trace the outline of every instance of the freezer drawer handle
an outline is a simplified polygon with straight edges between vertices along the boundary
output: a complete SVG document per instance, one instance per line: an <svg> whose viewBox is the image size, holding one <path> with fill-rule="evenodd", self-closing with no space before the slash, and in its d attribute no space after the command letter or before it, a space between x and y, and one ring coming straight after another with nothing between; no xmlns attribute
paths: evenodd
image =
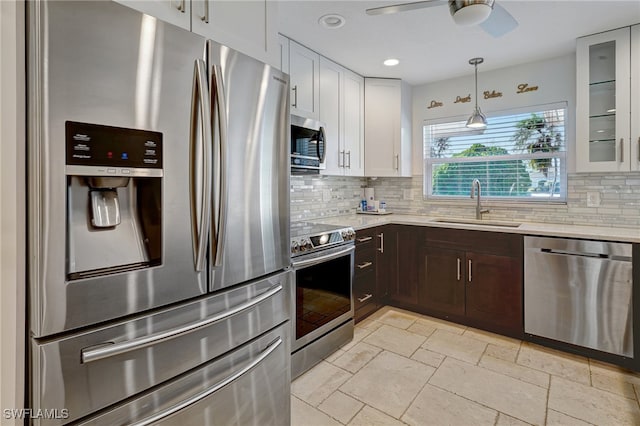
<svg viewBox="0 0 640 426"><path fill-rule="evenodd" d="M256 359L246 366L232 374L205 391L195 395L175 405L157 413L131 425L135 426L144 426L153 424L199 402L241 377L257 366L262 362L283 343L282 338L278 337L268 347L264 349Z"/></svg>
<svg viewBox="0 0 640 426"><path fill-rule="evenodd" d="M197 322L167 330L162 332L155 333L139 338L119 343L111 344L107 346L94 346L82 349L81 354L81 360L83 364L95 361L151 346L179 337L215 323L226 319L231 316L248 309L273 296L284 289L281 283L258 296L238 305L228 310Z"/></svg>

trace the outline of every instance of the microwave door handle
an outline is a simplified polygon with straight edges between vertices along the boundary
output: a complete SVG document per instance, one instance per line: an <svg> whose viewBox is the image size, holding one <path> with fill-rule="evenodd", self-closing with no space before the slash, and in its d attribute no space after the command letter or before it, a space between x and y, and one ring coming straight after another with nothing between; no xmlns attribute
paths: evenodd
<svg viewBox="0 0 640 426"><path fill-rule="evenodd" d="M318 137L317 150L318 158L320 159L320 163L324 163L326 154L325 138L325 134L323 126L319 128Z"/></svg>
<svg viewBox="0 0 640 426"><path fill-rule="evenodd" d="M226 183L227 170L228 122L226 112L226 104L227 106L222 78L222 71L220 66L213 64L211 79L212 97L214 101L215 109L213 119L218 123L219 134L218 147L214 151L214 164L218 166L216 183L214 184L215 200L214 214L217 219L214 243L212 256L213 266L217 267L222 265L222 258L226 229L227 181Z"/></svg>
<svg viewBox="0 0 640 426"><path fill-rule="evenodd" d="M198 273L204 270L207 238L210 228L211 206L211 146L212 134L210 118L211 114L206 78L206 66L202 59L195 60L193 81L190 138L190 189L192 233L194 264L195 269ZM198 197L196 193L199 181L201 185L201 192L200 196L201 204L199 211L197 204ZM202 164L203 168L200 172L197 162L198 151L202 152ZM200 137L198 137L198 124L200 124Z"/></svg>

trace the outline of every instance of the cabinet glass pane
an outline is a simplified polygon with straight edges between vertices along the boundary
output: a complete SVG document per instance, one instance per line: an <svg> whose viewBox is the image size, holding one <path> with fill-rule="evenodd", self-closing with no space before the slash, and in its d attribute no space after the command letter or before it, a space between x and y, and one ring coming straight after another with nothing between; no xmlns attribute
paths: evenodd
<svg viewBox="0 0 640 426"><path fill-rule="evenodd" d="M615 92L616 86L615 81L606 81L606 82L590 84L589 89L589 113L590 117L609 115L615 115Z"/></svg>
<svg viewBox="0 0 640 426"><path fill-rule="evenodd" d="M615 127L615 115L606 116L592 117L589 120L589 162L616 161Z"/></svg>
<svg viewBox="0 0 640 426"><path fill-rule="evenodd" d="M600 140L596 141L589 141L589 161L591 162L616 161L615 144L615 140Z"/></svg>
<svg viewBox="0 0 640 426"><path fill-rule="evenodd" d="M605 43L596 44L589 47L590 68L589 69L589 84L600 83L607 81L614 81L616 69L615 68L615 41L610 41Z"/></svg>

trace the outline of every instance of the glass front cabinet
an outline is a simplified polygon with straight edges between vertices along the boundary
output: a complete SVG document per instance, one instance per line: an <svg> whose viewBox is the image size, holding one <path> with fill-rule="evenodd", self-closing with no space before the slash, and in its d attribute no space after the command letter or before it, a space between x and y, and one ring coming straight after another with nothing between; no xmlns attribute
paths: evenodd
<svg viewBox="0 0 640 426"><path fill-rule="evenodd" d="M581 172L627 172L640 170L640 25L636 25L577 39L576 64L577 71L576 78L576 171Z"/></svg>

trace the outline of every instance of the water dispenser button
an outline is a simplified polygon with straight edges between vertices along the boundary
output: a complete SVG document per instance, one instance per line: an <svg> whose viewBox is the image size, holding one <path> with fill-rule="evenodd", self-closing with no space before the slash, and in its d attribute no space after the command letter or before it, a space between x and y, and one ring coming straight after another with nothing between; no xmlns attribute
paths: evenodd
<svg viewBox="0 0 640 426"><path fill-rule="evenodd" d="M107 173L114 174L116 174L116 169L110 168L108 170L107 168Z"/></svg>

